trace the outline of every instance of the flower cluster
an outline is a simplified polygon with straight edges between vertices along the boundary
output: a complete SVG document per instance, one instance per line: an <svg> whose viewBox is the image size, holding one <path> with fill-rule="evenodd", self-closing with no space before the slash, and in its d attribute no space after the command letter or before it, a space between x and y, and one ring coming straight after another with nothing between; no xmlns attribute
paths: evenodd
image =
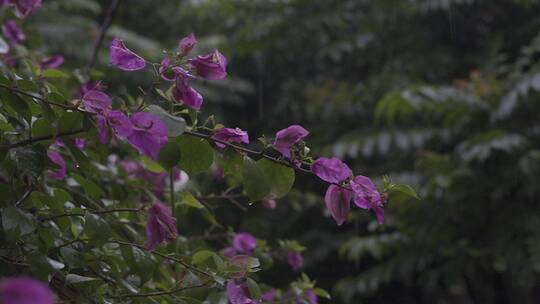
<svg viewBox="0 0 540 304"><path fill-rule="evenodd" d="M346 219L350 210L351 199L359 208L371 210L375 213L379 225L384 223L384 216L383 201L380 194L375 185L368 177L361 175L354 177L352 171L344 162L337 158L333 157L332 158L320 157L310 164L310 171L324 181L330 183L325 195L325 204L331 215L338 225L342 225ZM289 159L298 166L302 165L301 159L303 158L305 152L300 145L309 134L307 130L297 124L276 132L275 140L273 144L274 148L281 153L283 157Z"/></svg>
<svg viewBox="0 0 540 304"><path fill-rule="evenodd" d="M106 93L94 89L86 92L82 98L83 105L86 111L95 114L98 130L98 139L102 144L106 143L108 136L108 126L112 131L113 135L117 138L122 139L126 139L135 149L153 159L157 159L160 150L168 141L168 132L165 123L156 116L150 113L144 112L136 112L129 117L121 111L112 110L112 100Z"/></svg>
<svg viewBox="0 0 540 304"><path fill-rule="evenodd" d="M190 80L199 77L210 80L219 80L224 79L227 75L227 59L217 50L205 55L201 55L187 59L187 57L195 46L197 42L194 34L193 33L181 39L176 53L174 57L167 56L163 58L159 66L159 74L163 80L174 82L174 86L172 94L175 101L197 110L201 108L203 101L203 96L190 85ZM121 39L115 37L110 44L110 59L113 66L125 71L134 71L142 69L146 67L147 61L143 58L126 47Z"/></svg>

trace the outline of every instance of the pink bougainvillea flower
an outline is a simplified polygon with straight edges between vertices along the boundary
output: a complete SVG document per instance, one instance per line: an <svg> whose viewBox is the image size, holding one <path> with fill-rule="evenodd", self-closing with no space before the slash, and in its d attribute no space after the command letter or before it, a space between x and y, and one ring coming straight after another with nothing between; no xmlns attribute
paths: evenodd
<svg viewBox="0 0 540 304"><path fill-rule="evenodd" d="M82 98L82 103L86 111L97 114L95 117L97 123L98 131L98 139L100 143L105 144L107 140L107 127L108 125L106 116L112 108L112 100L106 93L96 90L91 90L86 92Z"/></svg>
<svg viewBox="0 0 540 304"><path fill-rule="evenodd" d="M86 145L86 139L82 138L75 138L74 143L75 141L75 146L80 150L84 150L84 149Z"/></svg>
<svg viewBox="0 0 540 304"><path fill-rule="evenodd" d="M107 136L108 132L107 125L107 120L105 116L101 115L96 115L96 119L98 131L98 139L101 144L105 144L107 141Z"/></svg>
<svg viewBox="0 0 540 304"><path fill-rule="evenodd" d="M184 77L177 77L175 88L173 90L173 96L176 102L180 102L184 104L189 107L199 110L203 102L203 96L199 93L189 85L188 78Z"/></svg>
<svg viewBox="0 0 540 304"><path fill-rule="evenodd" d="M162 203L161 202L157 202L152 205L149 211L149 216L146 228L146 233L148 244L148 250L154 250L159 243L165 243L172 240L176 239L177 235L178 235L176 223L176 219L172 215L171 209Z"/></svg>
<svg viewBox="0 0 540 304"><path fill-rule="evenodd" d="M252 235L248 233L244 232L243 233L239 233L234 237L233 242L233 248L238 252L250 255L256 246L256 238Z"/></svg>
<svg viewBox="0 0 540 304"><path fill-rule="evenodd" d="M191 74L180 66L172 66L171 68L171 59L168 57L164 57L161 62L160 65L159 70L158 68L159 73L164 80L171 81L177 80L180 78L186 79L186 80L190 78L194 78L195 76Z"/></svg>
<svg viewBox="0 0 540 304"><path fill-rule="evenodd" d="M161 77L165 80L170 81L174 81L176 77L176 74L175 74L173 69L169 69L169 68L171 64L171 59L168 57L164 57L161 62L160 65L159 70L158 70Z"/></svg>
<svg viewBox="0 0 540 304"><path fill-rule="evenodd" d="M133 126L130 120L123 112L117 111L107 111L106 116L107 124L111 127L115 135L120 139L124 139L131 135L133 131Z"/></svg>
<svg viewBox="0 0 540 304"><path fill-rule="evenodd" d="M134 133L133 117L131 121L123 112L112 110L112 100L106 93L95 90L89 90L82 98L82 102L86 110L86 111L97 114L95 116L98 128L98 139L103 145L107 140L108 125L111 127L115 136L121 139L127 138ZM165 125L160 121L159 121L154 128L149 132L158 132L160 129L160 124ZM139 124L146 123L153 126L153 123L148 121L144 122L140 121ZM140 131L141 128L137 129Z"/></svg>
<svg viewBox="0 0 540 304"><path fill-rule="evenodd" d="M297 144L310 134L308 131L302 127L298 125L293 125L281 130L276 133L276 137L273 145L275 149L281 153L284 156L290 159L291 157L291 147Z"/></svg>
<svg viewBox="0 0 540 304"><path fill-rule="evenodd" d="M348 178L353 174L351 169L344 163L339 159L334 157L330 158L320 157L311 165L311 171L321 179L330 183L338 183Z"/></svg>
<svg viewBox="0 0 540 304"><path fill-rule="evenodd" d="M374 183L368 177L362 176L357 176L351 181L350 185L354 193L353 200L355 204L359 207L363 209L369 209L373 210L377 218L378 224L384 224L384 213L383 204L380 193Z"/></svg>
<svg viewBox="0 0 540 304"><path fill-rule="evenodd" d="M177 52L179 56L185 56L189 54L195 46L197 42L194 33L190 33L189 35L185 37L180 40Z"/></svg>
<svg viewBox="0 0 540 304"><path fill-rule="evenodd" d="M152 185L151 191L156 195L161 196L166 188L169 178L168 173L164 172L153 172L145 168L141 163L129 160L124 160L119 162L119 165L125 170L128 175L128 178L133 179L145 181ZM185 182L187 179L186 173L176 168L173 168L174 178L174 182L177 183Z"/></svg>
<svg viewBox="0 0 540 304"><path fill-rule="evenodd" d="M225 257L230 258L231 258L236 255L237 252L236 251L233 247L229 246L224 248L219 252Z"/></svg>
<svg viewBox="0 0 540 304"><path fill-rule="evenodd" d="M106 112L112 108L112 100L106 93L96 90L91 90L86 92L82 98L82 103L86 111L93 113L100 114L104 115Z"/></svg>
<svg viewBox="0 0 540 304"><path fill-rule="evenodd" d="M41 69L54 69L60 67L64 62L64 57L60 55L55 55L53 56L47 57L42 60L41 59L40 65Z"/></svg>
<svg viewBox="0 0 540 304"><path fill-rule="evenodd" d="M61 138L57 138L54 143L57 146L63 148L65 147L65 143L64 142Z"/></svg>
<svg viewBox="0 0 540 304"><path fill-rule="evenodd" d="M276 289L272 288L261 295L261 300L263 301L274 302L276 298L277 294Z"/></svg>
<svg viewBox="0 0 540 304"><path fill-rule="evenodd" d="M231 278L241 278L245 277L248 270L249 262L249 256L247 255L235 255L229 259L229 264L237 269L237 271L231 272L230 275Z"/></svg>
<svg viewBox="0 0 540 304"><path fill-rule="evenodd" d="M2 32L5 37L13 44L17 44L25 40L26 37L24 33L18 26L16 21L14 20L8 20L2 27Z"/></svg>
<svg viewBox="0 0 540 304"><path fill-rule="evenodd" d="M232 129L234 128L219 128L221 129L214 130L214 134L213 134L212 138L215 139L227 142L231 142L249 144L249 137L247 132L242 130L238 128ZM216 141L215 143L217 147L221 148L225 148L227 146L224 144Z"/></svg>
<svg viewBox="0 0 540 304"><path fill-rule="evenodd" d="M142 69L146 66L146 62L143 58L136 54L132 51L126 48L122 40L114 37L110 45L110 56L111 64L116 67L122 70L127 71L134 71Z"/></svg>
<svg viewBox="0 0 540 304"><path fill-rule="evenodd" d="M20 16L25 17L29 15L32 11L41 6L42 0L8 0L8 2L15 6L16 9Z"/></svg>
<svg viewBox="0 0 540 304"><path fill-rule="evenodd" d="M227 60L217 49L212 52L206 55L201 55L194 58L188 60L189 63L194 70L197 75L203 78L210 80L219 80L225 78L227 75L226 67L227 69Z"/></svg>
<svg viewBox="0 0 540 304"><path fill-rule="evenodd" d="M262 203L265 208L271 209L275 209L277 205L277 203L275 199L267 198L262 200Z"/></svg>
<svg viewBox="0 0 540 304"><path fill-rule="evenodd" d="M0 303L5 304L52 304L55 302L54 295L47 285L40 281L26 277L19 277L17 278L8 278L0 281Z"/></svg>
<svg viewBox="0 0 540 304"><path fill-rule="evenodd" d="M104 88L103 87L100 82L93 81L89 80L82 84L79 89L75 92L75 96L79 98L81 98L88 92L92 90L99 91L100 91Z"/></svg>
<svg viewBox="0 0 540 304"><path fill-rule="evenodd" d="M84 150L86 144L86 140L83 138L75 138L74 141L76 147L80 150ZM65 148L65 146L66 146L64 142L61 138L57 138L55 141L55 145L59 146L57 147Z"/></svg>
<svg viewBox="0 0 540 304"><path fill-rule="evenodd" d="M150 113L142 112L137 112L131 116L131 123L133 126L133 131L127 138L128 142L140 152L155 160L157 157L161 149L168 141L168 132L165 123L156 116Z"/></svg>
<svg viewBox="0 0 540 304"><path fill-rule="evenodd" d="M227 284L227 295L228 299L231 304L256 304L260 303L260 301L249 298L249 290L246 284L237 285L234 280L229 280Z"/></svg>
<svg viewBox="0 0 540 304"><path fill-rule="evenodd" d="M65 178L67 170L66 169L66 164L61 154L53 150L48 150L47 153L48 158L55 164L59 167L58 170L49 172L49 178L55 179L58 180L62 180Z"/></svg>
<svg viewBox="0 0 540 304"><path fill-rule="evenodd" d="M350 210L350 204L353 194L351 191L342 188L336 185L330 185L327 190L325 196L325 204L331 215L334 219L338 225L342 225L346 219Z"/></svg>
<svg viewBox="0 0 540 304"><path fill-rule="evenodd" d="M301 253L297 251L290 250L287 254L287 260L289 264L295 271L299 269L303 266L303 261L304 263L303 257Z"/></svg>
<svg viewBox="0 0 540 304"><path fill-rule="evenodd" d="M297 302L304 304L304 303L311 304L318 304L318 300L317 296L313 290L314 289L309 289L305 291L304 292L302 296L302 300Z"/></svg>

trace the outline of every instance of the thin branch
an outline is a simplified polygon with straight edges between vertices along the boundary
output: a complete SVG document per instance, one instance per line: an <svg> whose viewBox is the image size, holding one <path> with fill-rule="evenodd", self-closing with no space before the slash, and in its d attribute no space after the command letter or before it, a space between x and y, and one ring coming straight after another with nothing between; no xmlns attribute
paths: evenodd
<svg viewBox="0 0 540 304"><path fill-rule="evenodd" d="M313 174L311 170L301 167L306 163L301 163L298 165L292 163L269 155L264 152L264 150L258 151L247 148L242 146L236 145L226 141L214 138L210 135L201 133L194 131L187 130L183 133L195 137L202 138L215 143L219 143L232 148L236 150L241 151L250 155L264 158L281 165L289 167L297 171L304 172L304 173ZM42 98L3 84L0 84L0 86L12 91L18 93L32 97L47 103L52 103ZM76 107L69 106L53 103L51 104L64 107L74 110L87 114L94 114L85 111ZM330 183L340 187L347 190L352 190L338 183ZM11 145L5 146L0 146L0 149L7 147L9 149Z"/></svg>
<svg viewBox="0 0 540 304"><path fill-rule="evenodd" d="M0 256L0 259L5 261L5 262L13 265L25 267L29 267L31 265L29 264L24 262L18 261L8 256L2 256L4 255Z"/></svg>
<svg viewBox="0 0 540 304"><path fill-rule="evenodd" d="M245 207L235 199L235 196L222 196L218 197L208 196L207 197L201 196L196 196L195 198L208 208L212 207L213 208L217 208L214 206L210 205L207 201L207 200L222 199L228 201L236 206L240 209L245 212L247 211L247 208ZM242 195L241 195L238 197L247 197Z"/></svg>
<svg viewBox="0 0 540 304"><path fill-rule="evenodd" d="M0 145L0 150L5 149L9 150L10 149L35 143L36 142L54 139L60 137L68 136L77 134L82 133L88 131L85 129L79 129L75 130L66 132L62 132L55 135L47 135L36 137L31 138L10 144L4 145Z"/></svg>
<svg viewBox="0 0 540 304"><path fill-rule="evenodd" d="M230 235L226 233L218 233L216 234L207 234L203 235L187 236L185 237L189 240L217 240L226 238Z"/></svg>
<svg viewBox="0 0 540 304"><path fill-rule="evenodd" d="M28 198L33 191L32 189L27 189L23 195L20 199L16 201L14 205L17 206L19 206L22 202Z"/></svg>
<svg viewBox="0 0 540 304"><path fill-rule="evenodd" d="M66 242L62 244L57 246L50 249L48 250L50 251L54 251L62 248L73 244L79 242L83 242L87 240L82 240L77 238L70 241L66 241Z"/></svg>
<svg viewBox="0 0 540 304"><path fill-rule="evenodd" d="M246 153L250 155L262 157L274 162L294 169L300 171L307 173L311 173L311 171L302 167L298 167L291 163L271 156L264 153L264 151L258 151L247 148L237 145L231 143L226 141L214 138L210 135L192 131L187 130L183 133L188 135L201 138L222 144L235 149Z"/></svg>
<svg viewBox="0 0 540 304"><path fill-rule="evenodd" d="M192 131L187 130L183 133L191 136L201 138L217 143L219 143L232 148L246 153L253 156L258 156L269 160L275 163L285 166L289 167L295 170L313 175L314 174L310 169L306 169L301 166L303 162L299 167L292 163L269 155L264 153L264 151L258 151L247 148L237 145L231 143L226 141L214 138L210 135ZM329 183L340 187L347 190L351 191L353 190L338 183Z"/></svg>
<svg viewBox="0 0 540 304"><path fill-rule="evenodd" d="M208 281L197 285L177 288L169 290L144 293L131 294L127 294L116 296L110 296L110 298L127 298L144 297L161 296L166 295L170 295L187 290L193 289L200 288L210 285L213 281Z"/></svg>
<svg viewBox="0 0 540 304"><path fill-rule="evenodd" d="M118 245L132 246L148 252L155 255L159 256L163 258L177 263L185 267L186 268L204 275L209 277L213 277L213 275L197 268L193 266L178 258L158 252L159 251L151 251L149 250L144 246L138 244L117 240L111 240L107 242L113 243L120 244Z"/></svg>
<svg viewBox="0 0 540 304"><path fill-rule="evenodd" d="M120 0L112 0L111 4L107 10L105 17L101 26L99 34L95 44L94 45L92 56L88 66L89 69L93 68L96 62L99 51L103 42L107 31L111 24L112 24L113 18L118 7Z"/></svg>
<svg viewBox="0 0 540 304"><path fill-rule="evenodd" d="M47 100L43 98L21 90L17 88L12 87L8 85L2 84L0 82L0 87L4 88L14 93L16 93L30 97L40 101L47 104L56 106L71 110L87 113L87 112L80 109L79 110L77 106L71 105L62 104L50 101Z"/></svg>
<svg viewBox="0 0 540 304"><path fill-rule="evenodd" d="M200 196L196 196L195 198L199 200L223 200L239 198L245 198L246 196L242 194L233 194L231 195L218 195Z"/></svg>
<svg viewBox="0 0 540 304"><path fill-rule="evenodd" d="M141 208L117 208L117 209L93 210L86 210L89 212L93 214L105 214L119 212L139 212L145 209ZM40 220L44 221L57 219L57 218L73 216L84 216L87 214L85 213L65 213L61 214L55 215L48 217L40 218Z"/></svg>

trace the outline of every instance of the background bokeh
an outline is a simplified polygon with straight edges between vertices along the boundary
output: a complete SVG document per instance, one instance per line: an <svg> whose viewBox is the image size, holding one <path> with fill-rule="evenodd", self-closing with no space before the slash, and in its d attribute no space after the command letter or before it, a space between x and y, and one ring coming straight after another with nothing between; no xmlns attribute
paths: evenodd
<svg viewBox="0 0 540 304"><path fill-rule="evenodd" d="M307 247L304 272L332 293L334 303L538 303L540 299L540 35L540 1L528 0L205 0L180 1L127 0L120 3L105 44L114 36L122 37L131 50L159 62L163 49L174 49L180 38L194 31L199 42L197 54L218 47L229 60L229 78L222 82L206 83L199 88L205 98L204 113L215 113L223 124L248 130L253 140L262 135L272 136L275 131L297 122L312 132L308 141L315 155L342 157L355 171L378 180L386 174L395 182L413 185L423 199L419 201L391 196L386 208L387 222L379 227L370 213L356 209L345 224L338 228L323 207L324 184L312 177L299 175L293 193L278 201L277 209L254 208L230 218L239 229L270 239L296 238ZM67 67L86 67L109 1L81 0L46 0L41 11L28 18L29 28L39 31L48 53L65 55ZM97 67L107 72L102 76L111 91L134 92L151 79L142 73L124 73L108 68L108 52L102 48ZM267 282L278 287L297 277L288 266L278 266L262 274Z"/></svg>

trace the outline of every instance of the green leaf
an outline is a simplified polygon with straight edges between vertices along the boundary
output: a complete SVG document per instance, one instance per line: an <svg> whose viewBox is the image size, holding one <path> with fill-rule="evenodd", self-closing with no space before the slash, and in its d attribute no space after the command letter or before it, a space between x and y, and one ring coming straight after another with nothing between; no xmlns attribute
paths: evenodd
<svg viewBox="0 0 540 304"><path fill-rule="evenodd" d="M193 137L189 136L183 136L177 139L179 144L182 156L178 164L180 168L185 171L189 174L195 174L206 171L213 163L213 149L206 140Z"/></svg>
<svg viewBox="0 0 540 304"><path fill-rule="evenodd" d="M84 233L88 236L89 242L97 246L104 244L108 240L111 235L111 229L108 223L102 218L94 214L88 214L84 217L85 221L83 229Z"/></svg>
<svg viewBox="0 0 540 304"><path fill-rule="evenodd" d="M65 73L59 70L55 69L47 69L41 73L41 76L47 78L69 78L69 76Z"/></svg>
<svg viewBox="0 0 540 304"><path fill-rule="evenodd" d="M47 96L47 100L50 101L57 103L64 104L68 105L65 103L66 99L63 95L58 92L50 92Z"/></svg>
<svg viewBox="0 0 540 304"><path fill-rule="evenodd" d="M74 285L84 284L92 282L101 281L97 278L81 276L76 274L67 274L66 277L66 283Z"/></svg>
<svg viewBox="0 0 540 304"><path fill-rule="evenodd" d="M135 272L137 274L140 276L143 283L147 281L151 278L153 274L156 269L156 266L151 256L151 254L136 247L128 246L121 246L121 250L122 256L128 265L132 265Z"/></svg>
<svg viewBox="0 0 540 304"><path fill-rule="evenodd" d="M254 257L249 257L247 263L247 271L250 272L256 272L260 270L260 268L259 268L261 265L259 259Z"/></svg>
<svg viewBox="0 0 540 304"><path fill-rule="evenodd" d="M325 290L321 288L314 288L313 290L316 295L327 299L331 299L331 297L329 293Z"/></svg>
<svg viewBox="0 0 540 304"><path fill-rule="evenodd" d="M260 288L256 282L252 279L251 278L247 278L247 281L246 281L251 298L257 299L261 297L261 292Z"/></svg>
<svg viewBox="0 0 540 304"><path fill-rule="evenodd" d="M57 202L54 198L49 195L42 192L35 191L31 193L30 198L36 208L41 208L45 207L45 206L51 210L60 212L64 209L63 206L63 202Z"/></svg>
<svg viewBox="0 0 540 304"><path fill-rule="evenodd" d="M181 203L194 208L200 209L204 208L204 204L203 206L190 192L185 191L180 194L181 196Z"/></svg>
<svg viewBox="0 0 540 304"><path fill-rule="evenodd" d="M54 273L64 268L65 264L59 261L53 259L47 256L37 252L28 255L27 257L30 264L30 269L32 272L33 276L43 280L50 281Z"/></svg>
<svg viewBox="0 0 540 304"><path fill-rule="evenodd" d="M41 112L44 118L51 123L55 122L57 119L56 113L54 111L49 104L41 102L39 104L41 108Z"/></svg>
<svg viewBox="0 0 540 304"><path fill-rule="evenodd" d="M3 229L10 234L10 236L15 238L32 233L35 229L36 222L32 215L26 213L14 206L8 206L2 210L2 214L1 214Z"/></svg>
<svg viewBox="0 0 540 304"><path fill-rule="evenodd" d="M227 149L222 153L216 153L219 166L222 168L224 175L229 175L234 177L240 180L242 179L242 164L243 160L241 156L237 153L231 149Z"/></svg>
<svg viewBox="0 0 540 304"><path fill-rule="evenodd" d="M35 137L48 136L54 134L54 129L50 122L50 121L47 120L43 118L38 118L40 119L35 120L33 124L32 125L32 136Z"/></svg>
<svg viewBox="0 0 540 304"><path fill-rule="evenodd" d="M181 157L180 145L175 140L169 140L169 142L163 147L161 149L158 156L158 162L165 168L170 169L174 167L180 161Z"/></svg>
<svg viewBox="0 0 540 304"><path fill-rule="evenodd" d="M43 146L39 145L35 145L31 147L23 147L10 150L10 158L14 161L17 168L17 173L20 175L29 175L36 178L43 172L45 166L46 160L46 152Z"/></svg>
<svg viewBox="0 0 540 304"><path fill-rule="evenodd" d="M105 193L97 184L92 181L85 178L77 174L73 173L71 174L74 178L81 186L87 194L91 197L96 198L102 197L106 194Z"/></svg>
<svg viewBox="0 0 540 304"><path fill-rule="evenodd" d="M56 237L53 232L49 229L43 228L38 228L37 233L38 236L45 248L47 250L53 247Z"/></svg>
<svg viewBox="0 0 540 304"><path fill-rule="evenodd" d="M65 112L60 118L58 122L58 128L59 132L67 132L82 128L83 117L81 113L75 112Z"/></svg>
<svg viewBox="0 0 540 304"><path fill-rule="evenodd" d="M267 159L263 158L257 162L259 166L263 172L266 179L270 187L270 195L274 198L279 198L285 196L289 192L293 185L295 180L295 173L293 169L289 167L282 165L278 164Z"/></svg>
<svg viewBox="0 0 540 304"><path fill-rule="evenodd" d="M5 106L9 107L13 111L22 117L28 122L30 122L32 117L29 106L26 100L23 99L17 95L7 90L2 88L0 91L0 97Z"/></svg>
<svg viewBox="0 0 540 304"><path fill-rule="evenodd" d="M192 256L192 263L198 265L196 264L201 264L205 262L207 260L215 254L211 251L207 250L202 250L197 252Z"/></svg>
<svg viewBox="0 0 540 304"><path fill-rule="evenodd" d="M14 127L10 124L9 123L5 116L0 113L0 130L5 131L13 131L14 129Z"/></svg>
<svg viewBox="0 0 540 304"><path fill-rule="evenodd" d="M75 166L80 169L87 174L91 174L94 170L94 166L92 164L90 159L78 148L77 148L72 140L64 140L64 142L66 146L70 151L74 158Z"/></svg>
<svg viewBox="0 0 540 304"><path fill-rule="evenodd" d="M166 111L162 108L156 105L149 105L149 112L157 116L164 122L167 127L168 131L168 137L176 137L184 133L186 126L186 121L181 117L177 117L172 115Z"/></svg>
<svg viewBox="0 0 540 304"><path fill-rule="evenodd" d="M266 197L270 192L270 188L267 180L263 171L257 163L252 159L246 156L245 156L243 160L242 167L242 173L243 179L244 189L249 198L253 201L257 201L262 199Z"/></svg>
<svg viewBox="0 0 540 304"><path fill-rule="evenodd" d="M2 38L0 36L0 54L5 54L9 52L9 46L6 41Z"/></svg>
<svg viewBox="0 0 540 304"><path fill-rule="evenodd" d="M37 83L33 81L26 79L20 79L16 81L16 87L20 90L27 92L30 92L35 93L39 92L39 87Z"/></svg>
<svg viewBox="0 0 540 304"><path fill-rule="evenodd" d="M402 193L417 200L421 200L420 196L417 193L415 189L408 185L402 184L390 184L386 187L390 193L390 195L393 193Z"/></svg>
<svg viewBox="0 0 540 304"><path fill-rule="evenodd" d="M142 156L141 159L143 163L145 168L150 171L156 173L160 173L165 171L165 168L164 168L157 162L145 156Z"/></svg>

